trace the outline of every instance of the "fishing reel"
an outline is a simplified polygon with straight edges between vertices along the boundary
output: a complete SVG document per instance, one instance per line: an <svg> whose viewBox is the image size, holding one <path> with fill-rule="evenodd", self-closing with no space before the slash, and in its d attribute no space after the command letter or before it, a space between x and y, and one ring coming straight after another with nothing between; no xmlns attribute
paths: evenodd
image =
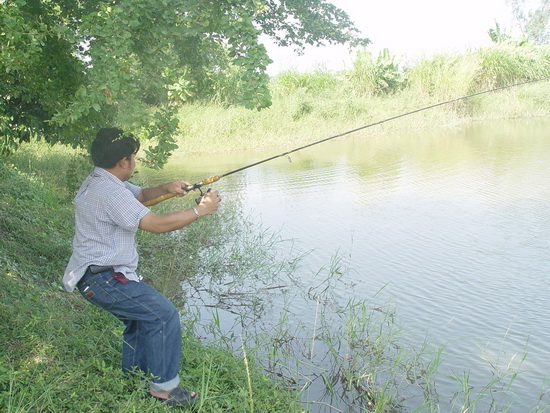
<svg viewBox="0 0 550 413"><path fill-rule="evenodd" d="M195 199L196 204L198 204L200 203L202 199L205 194L211 192L212 188L208 188L206 192L203 192L201 188L202 187L197 187L196 190L197 188L200 192L200 196Z"/></svg>

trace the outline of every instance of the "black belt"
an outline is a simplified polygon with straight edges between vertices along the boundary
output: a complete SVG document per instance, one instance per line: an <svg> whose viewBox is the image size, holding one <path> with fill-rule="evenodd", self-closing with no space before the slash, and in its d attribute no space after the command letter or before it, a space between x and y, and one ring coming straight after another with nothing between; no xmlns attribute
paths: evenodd
<svg viewBox="0 0 550 413"><path fill-rule="evenodd" d="M91 265L87 268L86 272L83 277L79 280L77 284L77 288L80 288L82 283L85 282L87 276L89 277L91 276L87 274L93 274L93 275L109 270L113 270L113 266L103 266Z"/></svg>
<svg viewBox="0 0 550 413"><path fill-rule="evenodd" d="M91 273L94 274L100 273L108 270L112 270L114 268L111 266L103 266L91 265L88 267Z"/></svg>

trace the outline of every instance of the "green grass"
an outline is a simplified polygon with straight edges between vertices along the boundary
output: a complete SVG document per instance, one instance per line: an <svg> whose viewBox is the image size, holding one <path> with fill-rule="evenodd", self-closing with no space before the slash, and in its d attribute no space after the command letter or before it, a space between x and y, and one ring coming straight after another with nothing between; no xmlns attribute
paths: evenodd
<svg viewBox="0 0 550 413"><path fill-rule="evenodd" d="M170 411L146 396L144 381L137 377L129 378L120 371L120 358L122 324L109 314L88 304L77 294L70 294L61 290L60 279L71 250L72 228L72 208L68 193L40 178L40 174L30 174L5 164L0 164L0 191L3 195L0 203L0 311L0 411L13 412L45 411L98 412ZM275 381L269 380L255 364L253 356L249 355L246 360L228 349L201 342L190 333L184 337L184 351L181 375L182 384L201 393L201 400L193 411L214 412L235 412L252 411L249 407L252 393L254 409L265 412L299 411L296 394L282 389ZM53 157L69 165L72 156ZM46 167L41 173L48 175Z"/></svg>

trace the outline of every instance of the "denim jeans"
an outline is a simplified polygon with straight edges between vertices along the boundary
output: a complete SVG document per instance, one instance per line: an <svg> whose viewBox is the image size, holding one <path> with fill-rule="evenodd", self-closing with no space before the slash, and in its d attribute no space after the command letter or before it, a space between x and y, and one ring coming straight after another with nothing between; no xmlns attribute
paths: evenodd
<svg viewBox="0 0 550 413"><path fill-rule="evenodd" d="M181 358L181 329L178 311L168 299L146 283L133 281L121 282L115 278L112 269L94 274L88 269L77 285L80 292L85 299L95 305L111 313L124 323L125 328L123 336L124 340L122 352L122 367L125 372L131 372L137 369L145 373L151 373L154 377L150 384L150 391L168 391L178 386L179 382L178 374Z"/></svg>

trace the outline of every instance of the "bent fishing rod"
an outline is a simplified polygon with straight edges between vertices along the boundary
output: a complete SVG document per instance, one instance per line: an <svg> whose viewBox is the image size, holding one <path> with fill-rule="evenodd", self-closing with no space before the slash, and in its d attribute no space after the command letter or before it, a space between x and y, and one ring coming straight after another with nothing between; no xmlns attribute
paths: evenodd
<svg viewBox="0 0 550 413"><path fill-rule="evenodd" d="M288 156L293 153L307 148L316 145L381 124L407 116L441 106L468 99L477 96L519 86L527 84L550 80L550 78L531 80L500 87L479 92L427 106L394 116L332 136L319 140L277 155L272 156L228 172L221 175L215 175L181 189L187 192L198 189L202 197L203 193L201 188L206 185L216 182L220 179L281 157ZM148 201L143 204L146 206L150 206L171 198L178 194L173 193L169 193ZM200 197L195 201L200 202Z"/></svg>

